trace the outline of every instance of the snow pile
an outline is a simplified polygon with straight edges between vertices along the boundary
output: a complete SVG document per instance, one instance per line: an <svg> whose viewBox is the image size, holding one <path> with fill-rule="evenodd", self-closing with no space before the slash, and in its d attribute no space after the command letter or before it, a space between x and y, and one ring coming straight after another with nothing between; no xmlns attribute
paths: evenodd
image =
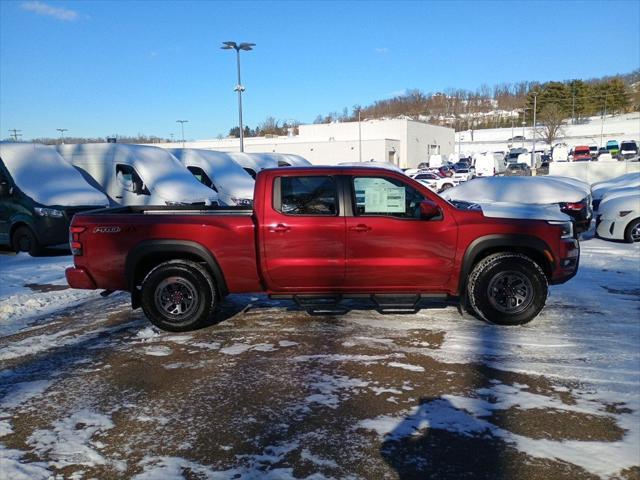
<svg viewBox="0 0 640 480"><path fill-rule="evenodd" d="M109 202L106 196L88 184L79 172L70 164L62 158L54 148L36 144L0 142L0 157L12 178L14 182L22 192L38 203L48 206L92 206L101 207L108 206Z"/></svg>
<svg viewBox="0 0 640 480"><path fill-rule="evenodd" d="M446 199L480 203L503 202L523 204L550 204L562 202L581 202L588 194L583 187L573 185L564 180L556 179L552 177L486 177L477 178L445 191L440 195Z"/></svg>

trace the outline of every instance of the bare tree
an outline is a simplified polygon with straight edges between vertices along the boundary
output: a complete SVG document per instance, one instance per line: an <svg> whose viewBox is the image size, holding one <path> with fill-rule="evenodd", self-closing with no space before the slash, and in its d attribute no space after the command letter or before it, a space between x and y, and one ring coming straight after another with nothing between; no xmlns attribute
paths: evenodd
<svg viewBox="0 0 640 480"><path fill-rule="evenodd" d="M538 135L551 147L557 138L563 135L563 126L565 119L565 113L555 104L546 104L541 110L538 115L540 125L537 130Z"/></svg>

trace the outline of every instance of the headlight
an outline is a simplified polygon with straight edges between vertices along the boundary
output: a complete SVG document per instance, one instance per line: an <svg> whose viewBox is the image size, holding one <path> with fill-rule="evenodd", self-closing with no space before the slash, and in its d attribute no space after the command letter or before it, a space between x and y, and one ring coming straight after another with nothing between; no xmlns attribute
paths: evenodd
<svg viewBox="0 0 640 480"><path fill-rule="evenodd" d="M45 217L50 217L59 218L63 217L63 212L60 210L49 208L38 207L34 207L34 211L38 216Z"/></svg>
<svg viewBox="0 0 640 480"><path fill-rule="evenodd" d="M237 206L252 206L253 202L253 200L249 198L248 198L231 197L231 199L236 205Z"/></svg>
<svg viewBox="0 0 640 480"><path fill-rule="evenodd" d="M548 223L555 226L559 226L561 229L561 238L565 239L569 238L573 238L573 223L571 222L551 221L546 222Z"/></svg>

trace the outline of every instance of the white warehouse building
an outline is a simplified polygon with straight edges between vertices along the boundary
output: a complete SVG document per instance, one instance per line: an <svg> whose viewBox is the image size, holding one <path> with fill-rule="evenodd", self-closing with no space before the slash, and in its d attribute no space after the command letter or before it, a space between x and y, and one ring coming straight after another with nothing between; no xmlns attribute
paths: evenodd
<svg viewBox="0 0 640 480"><path fill-rule="evenodd" d="M429 124L408 119L391 119L322 124L299 125L299 135L264 137L245 137L244 142L244 151L250 153L274 152L300 155L315 165L333 165L346 162L370 161L389 162L401 168L415 168L419 163L428 161L430 155L455 153L454 129ZM224 139L202 140L185 142L185 147L231 152L239 150L239 138L225 138ZM175 147L182 147L181 141L168 144L157 144L154 146Z"/></svg>

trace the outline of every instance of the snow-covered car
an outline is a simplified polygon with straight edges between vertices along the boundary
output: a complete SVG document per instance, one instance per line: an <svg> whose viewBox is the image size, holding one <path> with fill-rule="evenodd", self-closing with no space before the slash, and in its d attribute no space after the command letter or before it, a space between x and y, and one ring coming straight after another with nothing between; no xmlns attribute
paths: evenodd
<svg viewBox="0 0 640 480"><path fill-rule="evenodd" d="M448 177L443 177L433 172L422 171L410 176L414 179L418 181L426 186L431 190L438 193L440 192L454 187L455 185L452 179Z"/></svg>
<svg viewBox="0 0 640 480"><path fill-rule="evenodd" d="M612 179L592 184L591 188L592 190L593 208L597 210L602 199L609 189L627 187L640 187L640 172L631 172Z"/></svg>
<svg viewBox="0 0 640 480"><path fill-rule="evenodd" d="M241 206L250 207L253 202L254 179L247 172L226 153L216 151L196 149L179 149L167 149L173 155L191 172L198 181L218 193L218 202L225 206Z"/></svg>
<svg viewBox="0 0 640 480"><path fill-rule="evenodd" d="M618 240L623 240L629 243L640 242L640 193L633 193L613 198L607 198L602 202L596 218L596 232L599 237L607 239Z"/></svg>
<svg viewBox="0 0 640 480"><path fill-rule="evenodd" d="M497 202L505 202L513 204L557 205L562 212L570 216L574 223L574 230L576 234L580 233L588 229L592 217L591 200L587 187L579 183L574 185L571 180L546 176L542 177L497 177L479 177L443 192L441 196L448 200L464 201L481 204L489 204Z"/></svg>

